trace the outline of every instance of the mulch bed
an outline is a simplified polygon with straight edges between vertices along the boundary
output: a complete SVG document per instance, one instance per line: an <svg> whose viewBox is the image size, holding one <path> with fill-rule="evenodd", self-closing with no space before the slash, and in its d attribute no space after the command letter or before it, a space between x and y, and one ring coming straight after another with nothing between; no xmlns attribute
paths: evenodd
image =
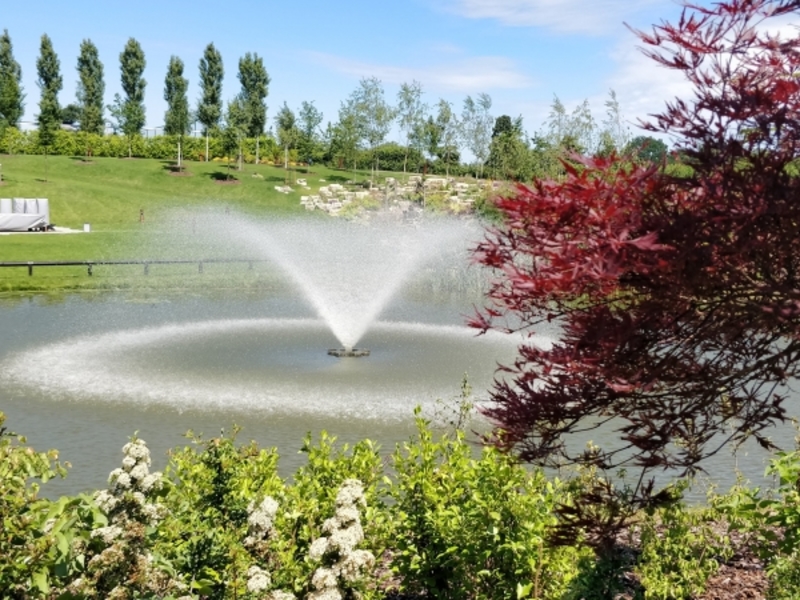
<svg viewBox="0 0 800 600"><path fill-rule="evenodd" d="M240 184L240 181L236 179L227 180L223 179L215 179L214 182L219 185L236 185Z"/></svg>

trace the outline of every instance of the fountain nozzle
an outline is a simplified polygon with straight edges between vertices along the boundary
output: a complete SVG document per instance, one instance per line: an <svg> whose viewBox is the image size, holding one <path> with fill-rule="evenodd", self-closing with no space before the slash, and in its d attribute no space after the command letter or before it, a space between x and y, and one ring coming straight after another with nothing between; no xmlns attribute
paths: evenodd
<svg viewBox="0 0 800 600"><path fill-rule="evenodd" d="M350 347L343 348L329 349L327 353L331 356L342 358L353 358L369 356L370 354L370 350Z"/></svg>

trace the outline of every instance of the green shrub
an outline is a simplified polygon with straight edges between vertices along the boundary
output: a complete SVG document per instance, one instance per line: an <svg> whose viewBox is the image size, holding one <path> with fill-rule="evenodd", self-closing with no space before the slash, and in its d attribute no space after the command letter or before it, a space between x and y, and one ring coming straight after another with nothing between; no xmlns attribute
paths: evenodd
<svg viewBox="0 0 800 600"><path fill-rule="evenodd" d="M57 571L65 574L69 569L69 558L73 534L70 528L70 520L64 518L62 513L66 503L60 503L54 511L50 502L38 498L39 484L31 480L38 479L44 484L52 477L65 475L65 468L57 462L57 452L53 450L43 453L26 446L26 439L9 431L4 427L5 415L0 411L0 597L13 599L43 597L50 591L52 579Z"/></svg>
<svg viewBox="0 0 800 600"><path fill-rule="evenodd" d="M681 600L691 598L703 591L710 576L718 570L720 563L728 559L732 554L729 541L726 536L714 530L713 526L719 514L713 510L703 509L687 509L681 502L676 501L646 515L641 525L641 553L635 570L639 576L646 600Z"/></svg>
<svg viewBox="0 0 800 600"><path fill-rule="evenodd" d="M545 543L548 531L555 523L552 509L564 491L558 481L548 481L541 471L528 472L512 459L489 446L483 449L479 458L472 458L472 448L461 431L435 439L428 422L417 416L418 438L404 444L393 456L397 482L390 491L396 502L394 509L395 528L393 568L399 576L403 590L442 599L490 598L559 597L577 571L575 567L579 552L573 548L549 548Z"/></svg>

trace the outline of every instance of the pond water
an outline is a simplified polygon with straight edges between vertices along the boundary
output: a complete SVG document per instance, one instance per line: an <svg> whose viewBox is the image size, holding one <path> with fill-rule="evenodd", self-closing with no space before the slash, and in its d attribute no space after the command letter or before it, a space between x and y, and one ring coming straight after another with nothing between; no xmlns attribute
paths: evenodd
<svg viewBox="0 0 800 600"><path fill-rule="evenodd" d="M241 294L137 296L115 295L76 295L57 302L31 296L0 301L0 409L8 415L7 427L24 435L36 449L57 448L72 465L68 478L47 483L46 494L52 496L105 487L107 474L120 464L122 446L135 431L148 442L155 458L155 468L164 468L167 449L187 443L182 434L191 429L210 437L237 424L243 427L240 438L280 449L282 471L287 475L305 460L298 452L305 434L325 430L349 443L368 437L379 442L386 452L413 434L413 408L419 404L428 415L438 411L437 399L457 398L465 372L478 400L486 396L498 363L512 362L518 340L499 335L478 337L462 324L470 304L459 301L420 302L400 296L390 303L358 344L372 351L367 358L341 359L327 356L326 348L338 346L336 339L303 300L286 290L268 297ZM705 465L712 478L724 487L734 481L736 468L754 482L761 483L767 454L748 445L735 457L724 450ZM790 448L794 433L790 425L774 430L774 440ZM790 414L799 414L797 396L791 399Z"/></svg>

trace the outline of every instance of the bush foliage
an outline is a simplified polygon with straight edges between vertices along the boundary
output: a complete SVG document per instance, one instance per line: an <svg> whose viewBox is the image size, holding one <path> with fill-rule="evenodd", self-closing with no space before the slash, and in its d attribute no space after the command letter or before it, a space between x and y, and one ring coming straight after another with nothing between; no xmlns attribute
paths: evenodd
<svg viewBox="0 0 800 600"><path fill-rule="evenodd" d="M635 574L644 600L692 599L731 554L731 533L736 530L764 560L769 573L771 599L795 598L800 592L797 528L800 452L777 454L768 470L780 479L777 489L767 492L740 486L725 495L712 497L707 507L687 507L678 500L639 515L631 531L641 536L637 555L626 562L624 552L598 559L582 538L569 545L551 546L547 541L557 524L556 504L569 504L594 475L586 471L568 482L525 468L491 446L477 451L460 429L442 433L417 415L417 434L397 448L387 460L368 439L348 447L323 433L316 441L307 436L303 448L309 461L287 481L278 474L278 452L236 442L237 432L205 440L189 432L189 445L172 451L164 473L150 472L146 443L134 437L123 449L122 467L111 472L108 490L51 500L38 498L41 483L65 472L54 451L39 453L26 446L24 439L3 429L0 438L0 596L7 598L272 598L381 598L395 592L450 600L495 599L501 600L607 598L620 591L623 571Z"/></svg>

